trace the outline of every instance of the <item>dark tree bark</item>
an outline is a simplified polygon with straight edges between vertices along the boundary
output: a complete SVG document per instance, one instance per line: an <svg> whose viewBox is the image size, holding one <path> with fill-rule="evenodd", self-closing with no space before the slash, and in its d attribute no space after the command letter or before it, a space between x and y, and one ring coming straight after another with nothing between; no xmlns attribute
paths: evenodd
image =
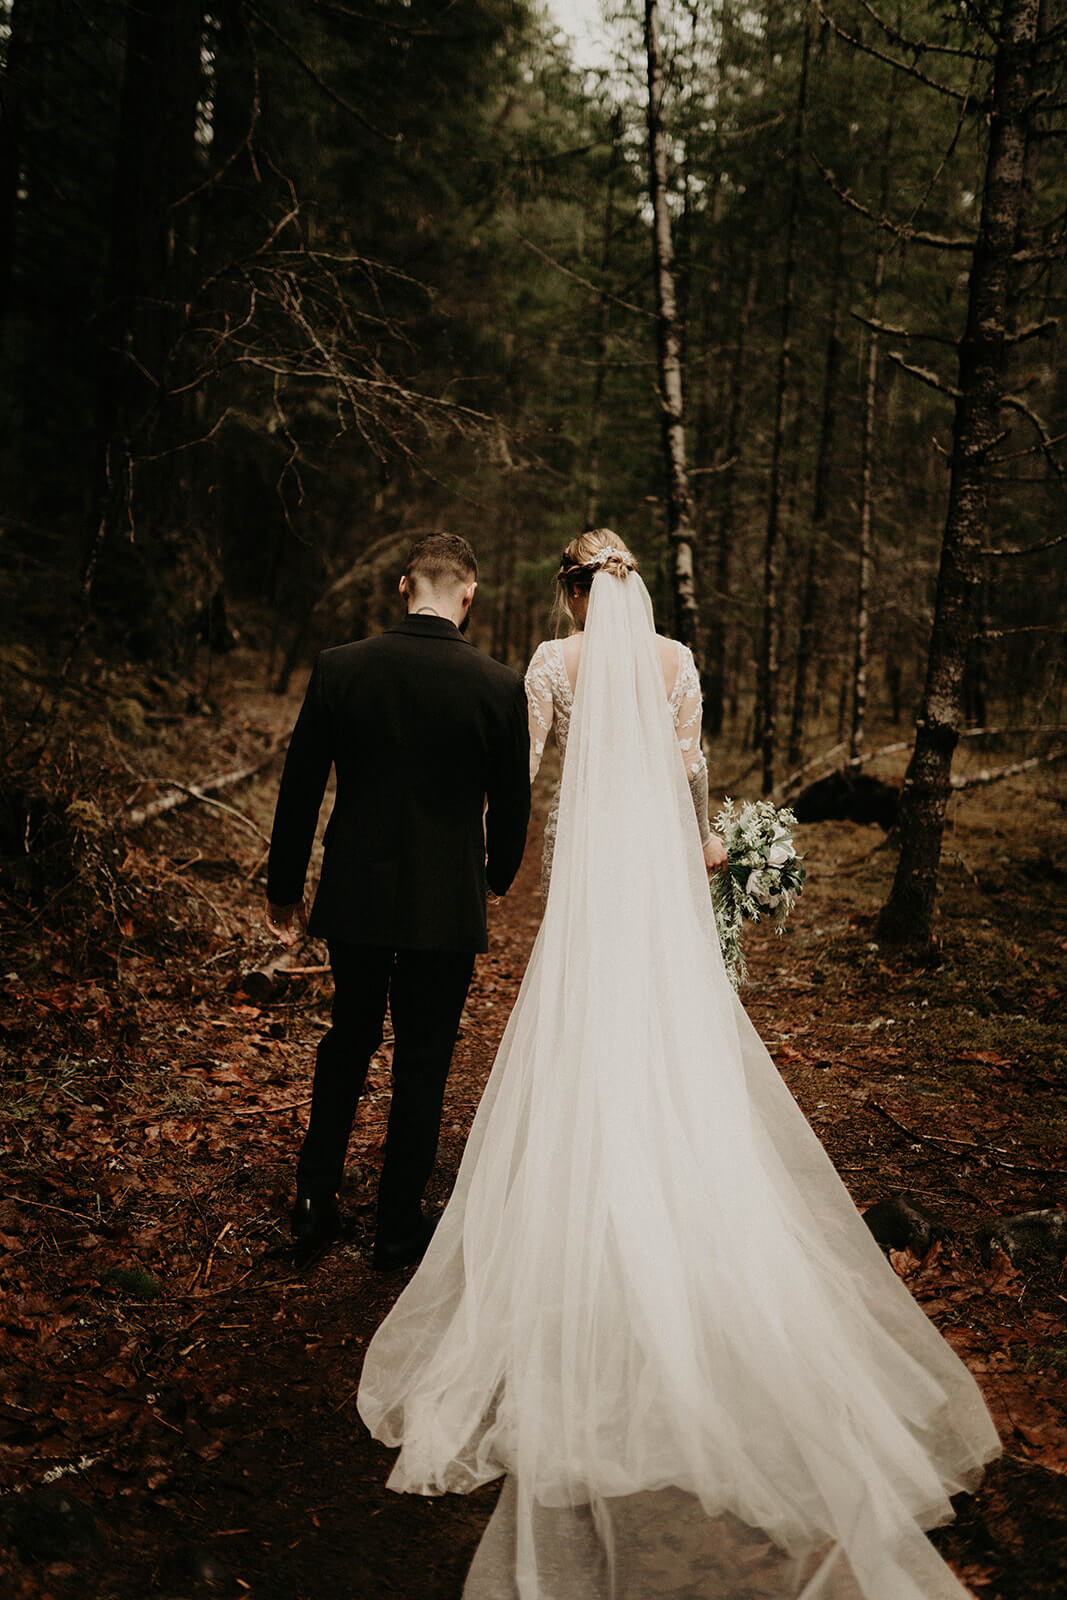
<svg viewBox="0 0 1067 1600"><path fill-rule="evenodd" d="M809 677L816 646L816 621L824 529L828 512L830 471L837 416L838 381L841 363L841 325L844 278L844 219L842 211L838 216L834 255L832 298L824 373L822 405L814 483L811 532L802 595L788 752L789 767L795 769L803 761L804 733L807 711Z"/></svg>
<svg viewBox="0 0 1067 1600"><path fill-rule="evenodd" d="M83 587L88 601L110 533L133 525L133 457L152 416L158 421L164 402L164 367L181 314L180 287L186 218L175 213L175 204L191 188L196 170L196 115L203 80L201 55L205 17L204 0L131 0L127 7L126 46L117 140L109 251L101 321L103 335L97 416L99 447ZM112 585L115 606L138 610L144 598L119 575Z"/></svg>
<svg viewBox="0 0 1067 1600"><path fill-rule="evenodd" d="M35 15L33 0L13 0L9 16L9 32L4 73L0 87L0 325L10 313L14 270L24 115L28 90L27 73L27 56L31 49Z"/></svg>
<svg viewBox="0 0 1067 1600"><path fill-rule="evenodd" d="M868 328L868 340L861 450L860 495L857 547L857 573L854 630L852 713L849 746L849 759L858 760L862 754L868 692L870 623L869 619L872 566L873 464L879 364L879 334L875 326ZM890 159L894 126L895 93L890 93L881 163L880 196L881 215L886 215L889 195ZM874 324L880 320L885 264L884 236L880 234L873 273L870 319Z"/></svg>
<svg viewBox="0 0 1067 1600"><path fill-rule="evenodd" d="M607 291L615 223L615 191L620 161L621 115L617 110L612 119L612 152L606 185L600 267L604 292L600 297L595 346L595 363L593 389L591 400L586 476L586 498L584 514L584 526L587 531L597 526L604 393L610 337L611 301Z"/></svg>
<svg viewBox="0 0 1067 1600"><path fill-rule="evenodd" d="M699 619L695 588L693 511L687 470L680 327L677 311L674 253L668 201L668 175L666 141L662 121L663 72L661 59L657 0L645 0L645 36L647 67L647 118L650 196L653 215L653 249L658 319L659 399L667 482L667 524L669 536L675 636L700 656Z"/></svg>
<svg viewBox="0 0 1067 1600"><path fill-rule="evenodd" d="M987 537L991 452L1000 430L1012 255L1027 223L1025 156L1033 108L1032 71L1041 0L1003 0L998 31L980 225L971 263L966 330L960 343L950 486L926 679L916 725L915 743L902 792L899 831L901 851L893 887L878 921L879 936L890 941L926 942L931 934L952 759L959 736L963 680L985 562L982 553Z"/></svg>
<svg viewBox="0 0 1067 1600"><path fill-rule="evenodd" d="M781 528L787 403L792 363L792 342L797 270L797 224L802 188L801 165L806 114L811 35L810 23L805 26L794 131L786 232L785 274L781 308L781 328L775 398L775 418L772 442L763 566L763 621L760 652L757 716L760 742L763 794L769 794L774 787L778 737L777 701L779 673L780 617L778 547Z"/></svg>
<svg viewBox="0 0 1067 1600"><path fill-rule="evenodd" d="M755 303L758 278L757 270L750 256L746 278L746 289L736 324L736 339L730 371L725 435L722 445L722 470L713 481L718 492L715 520L714 576L714 621L708 630L702 686L704 693L704 727L713 738L721 733L725 719L731 572L731 553L735 534L737 476L743 448L742 429L744 410L744 375L751 318ZM705 360L705 383L710 386L710 360Z"/></svg>

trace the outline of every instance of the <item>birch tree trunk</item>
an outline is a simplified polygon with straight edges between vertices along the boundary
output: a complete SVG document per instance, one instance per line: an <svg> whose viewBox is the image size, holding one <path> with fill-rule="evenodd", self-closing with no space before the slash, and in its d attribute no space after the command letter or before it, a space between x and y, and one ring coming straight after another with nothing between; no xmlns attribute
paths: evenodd
<svg viewBox="0 0 1067 1600"><path fill-rule="evenodd" d="M999 433L1012 254L1027 222L1025 159L1029 126L1033 112L1032 71L1040 8L1039 0L1003 0L992 81L992 102L980 224L970 270L966 330L960 344L950 486L926 679L916 725L915 743L902 792L899 825L901 852L891 892L878 921L879 936L890 941L925 942L931 933L952 760L959 733L964 672L985 563L982 553L987 533L991 451Z"/></svg>
<svg viewBox="0 0 1067 1600"><path fill-rule="evenodd" d="M760 742L763 794L769 794L774 787L778 737L777 706L779 667L780 612L778 554L781 525L786 414L792 359L792 339L797 267L797 222L802 185L800 172L806 113L811 26L806 22L795 120L786 233L786 259L781 311L781 325L763 567L763 609L757 714Z"/></svg>
<svg viewBox="0 0 1067 1600"><path fill-rule="evenodd" d="M657 0L645 0L645 37L647 68L647 119L650 197L653 215L653 246L658 323L659 399L667 484L667 518L670 553L675 636L694 651L699 661L700 643L693 554L694 518L687 471L680 330L677 309L674 253L668 202L668 174L666 144L662 120L663 77Z"/></svg>

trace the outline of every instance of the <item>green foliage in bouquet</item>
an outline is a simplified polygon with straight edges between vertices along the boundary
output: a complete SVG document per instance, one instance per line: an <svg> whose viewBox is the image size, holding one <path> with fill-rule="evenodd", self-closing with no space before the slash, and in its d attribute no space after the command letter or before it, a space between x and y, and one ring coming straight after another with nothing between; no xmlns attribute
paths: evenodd
<svg viewBox="0 0 1067 1600"><path fill-rule="evenodd" d="M742 929L745 919L756 922L769 915L772 919L779 934L806 879L806 871L792 841L797 819L791 809L778 809L769 801L744 802L738 809L728 797L714 824L727 850L727 867L713 876L712 891L717 926L727 973L735 988L746 980L746 967L742 947Z"/></svg>

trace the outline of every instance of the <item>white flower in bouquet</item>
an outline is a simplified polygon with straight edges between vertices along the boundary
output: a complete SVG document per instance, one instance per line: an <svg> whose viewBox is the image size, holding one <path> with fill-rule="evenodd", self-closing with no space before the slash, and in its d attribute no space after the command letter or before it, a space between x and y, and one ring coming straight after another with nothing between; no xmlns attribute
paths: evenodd
<svg viewBox="0 0 1067 1600"><path fill-rule="evenodd" d="M781 891L776 891L773 884L768 883L766 875L759 868L749 874L744 891L767 909L775 909L782 898ZM768 864L772 866L783 865L784 861L775 863L772 850L768 857Z"/></svg>
<svg viewBox="0 0 1067 1600"><path fill-rule="evenodd" d="M777 868L785 866L788 861L795 858L796 852L789 836L784 830L779 830L776 834L767 856L768 865Z"/></svg>

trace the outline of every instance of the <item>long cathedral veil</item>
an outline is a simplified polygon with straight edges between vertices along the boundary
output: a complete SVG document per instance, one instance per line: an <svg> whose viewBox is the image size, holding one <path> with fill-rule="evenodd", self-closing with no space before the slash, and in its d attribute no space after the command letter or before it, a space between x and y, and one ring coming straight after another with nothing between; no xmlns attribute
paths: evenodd
<svg viewBox="0 0 1067 1600"><path fill-rule="evenodd" d="M467 1580L467 1600L587 1600L673 1594L717 1600L958 1600L966 1593L919 1530L952 1517L949 1494L972 1485L999 1443L974 1381L887 1265L737 1001L723 969L690 794L665 695L648 594L639 577L602 571L593 582L562 782L556 848L544 919L468 1143L455 1189L423 1263L368 1347L358 1408L375 1436L401 1448L389 1485L422 1494L467 1489L506 1473L508 1483Z"/></svg>

